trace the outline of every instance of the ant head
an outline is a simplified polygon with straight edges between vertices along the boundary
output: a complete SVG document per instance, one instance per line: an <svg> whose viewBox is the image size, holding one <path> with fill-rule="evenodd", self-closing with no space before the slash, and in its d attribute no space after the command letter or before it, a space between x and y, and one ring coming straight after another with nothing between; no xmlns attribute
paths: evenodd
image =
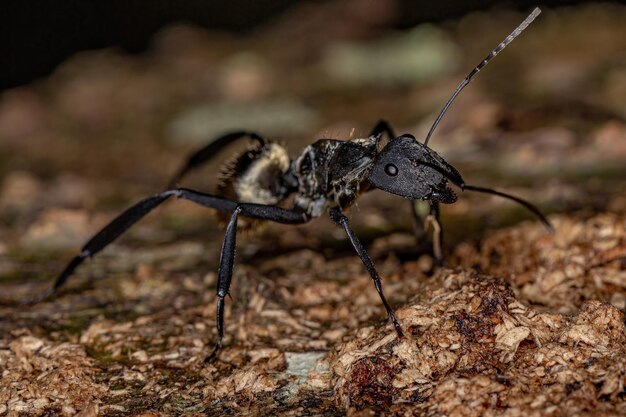
<svg viewBox="0 0 626 417"><path fill-rule="evenodd" d="M420 143L411 135L406 134L396 138L388 143L381 152L377 155L369 176L370 183L376 187L385 191L408 198L418 200L429 200L449 204L455 202L457 198L454 192L446 186L449 179L454 184L463 188L464 182L457 170L431 149Z"/></svg>

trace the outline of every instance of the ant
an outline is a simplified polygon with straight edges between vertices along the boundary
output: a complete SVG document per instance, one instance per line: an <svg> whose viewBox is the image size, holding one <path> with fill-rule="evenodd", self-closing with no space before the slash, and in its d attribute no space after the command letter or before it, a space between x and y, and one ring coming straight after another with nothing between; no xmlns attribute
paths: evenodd
<svg viewBox="0 0 626 417"><path fill-rule="evenodd" d="M380 278L371 259L350 226L349 220L344 213L361 194L373 189L378 189L410 199L414 217L418 218L413 201L426 199L430 204L429 220L434 224L433 253L438 260L442 259L441 241L442 229L439 225L439 203L452 204L458 199L448 182L464 190L493 194L515 201L537 216L552 234L554 228L536 207L520 198L492 189L466 184L459 172L427 145L440 121L456 97L472 78L530 24L541 12L536 7L529 16L465 77L441 110L422 144L409 134L396 136L388 122L380 121L368 137L345 141L334 139L320 139L305 148L297 158L291 159L283 146L266 140L257 133L245 131L234 132L221 136L190 156L185 165L178 172L165 191L142 200L119 215L87 242L77 256L72 259L56 280L52 287L31 301L37 302L57 293L81 263L99 252L152 210L171 197L182 198L223 213L230 214L221 251L217 283L217 342L207 360L213 359L222 346L225 297L229 294L235 256L237 226L240 217L296 225L305 223L326 213L335 224L342 227L369 274L399 338L403 336L403 331L384 295ZM239 155L224 170L216 194L209 194L175 186L188 172L205 164L217 151L245 136L257 142L253 148ZM292 208L286 208L281 205L289 196L294 196ZM389 138L386 144L382 139L385 132Z"/></svg>

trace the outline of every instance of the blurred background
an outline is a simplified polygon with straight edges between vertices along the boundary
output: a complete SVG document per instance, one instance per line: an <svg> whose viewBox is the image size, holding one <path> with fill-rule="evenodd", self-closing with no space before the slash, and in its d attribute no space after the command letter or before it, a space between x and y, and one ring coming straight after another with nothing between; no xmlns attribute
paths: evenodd
<svg viewBox="0 0 626 417"><path fill-rule="evenodd" d="M0 105L0 278L8 285L52 278L92 233L133 201L161 190L188 154L217 135L235 129L250 129L286 144L295 156L302 147L320 137L350 138L366 134L381 117L389 121L397 132L423 137L444 102L466 73L522 21L535 2L443 1L431 3L391 0L218 2L192 0L175 2L112 1L103 3L78 1L53 2L29 1L4 3L0 19L2 58ZM626 7L621 3L602 2L546 1L539 18L477 77L455 102L429 144L460 170L469 183L495 187L523 196L548 212L589 213L624 210L626 171ZM172 255L191 250L195 262L216 263L217 254L207 255L207 244L221 241L221 232L205 210L183 203L170 204L132 230L120 243L131 259L139 257L134 248L199 241L200 246L173 247ZM467 239L478 239L490 228L505 226L531 218L523 209L501 200L465 193L455 205L443 207L448 245ZM356 227L366 243L392 231L411 232L408 207L399 207L397 198L376 193L366 196L352 212ZM285 252L294 247L333 248L334 228L330 225L284 229L279 226L249 237L243 257L254 258L269 236L281 242L274 250ZM218 167L212 165L186 179L183 185L211 192ZM238 149L236 145L217 159L222 162ZM102 255L108 269L113 256ZM133 269L138 260L118 269Z"/></svg>
<svg viewBox="0 0 626 417"><path fill-rule="evenodd" d="M216 272L224 229L211 211L184 201L168 201L79 269L57 297L31 306L20 302L47 288L94 233L132 203L162 190L190 153L228 130L249 129L286 145L294 157L317 138L348 139L366 135L380 118L388 120L397 133L411 133L421 140L459 81L529 14L535 2L366 0L324 1L110 0L4 1L0 7L0 363L0 411L35 415L86 415L85 402L101 404L101 415L122 416L162 410L168 415L252 415L257 407L297 414L320 408L319 415L346 415L344 408L329 414L324 401L333 401L321 367L311 365L323 351L336 352L384 321L384 309L344 233L324 217L299 227L269 224L239 234L236 266L226 312L226 342L219 360L206 366L203 361L214 340ZM416 240L407 201L375 190L360 198L348 216L380 272L390 304L398 309L412 300L451 300L466 272L475 270L504 279L491 284L477 315L451 313L447 323L463 333L463 357L492 369L502 396L526 380L507 377L502 351L485 354L487 335L506 309L503 283L516 294L515 300L541 312L582 313L571 322L613 323L591 299L600 299L624 310L626 170L626 5L614 2L545 1L540 16L475 78L454 103L428 144L459 170L468 183L491 187L524 197L550 216L559 230L553 239L525 209L507 200L461 191L457 203L441 207L448 266L463 268L463 274L437 274L428 241ZM601 343L598 358L579 353L564 367L529 378L586 409L604 407L624 399L618 391L619 359L603 383L595 378L612 357ZM245 140L220 153L212 164L186 177L182 185L212 193L220 165L248 145ZM292 397L305 369L319 371L315 389L298 400ZM411 391L411 408L441 388L428 382L426 391ZM383 375L376 386L401 368L376 365L362 375ZM455 374L431 369L432 380L451 382ZM538 344L529 338L518 345L523 356ZM458 363L464 385L474 371ZM529 398L528 405L535 410L543 403ZM417 337L421 324L405 329ZM243 385L260 390L252 397ZM483 403L493 405L493 390ZM566 323L552 314L550 323Z"/></svg>
<svg viewBox="0 0 626 417"><path fill-rule="evenodd" d="M249 34L264 25L270 25L294 9L323 7L328 1L290 1L286 0L258 1L233 0L227 3L213 0L196 0L147 2L143 1L110 1L105 4L93 1L66 1L56 4L30 0L5 2L0 17L0 31L3 41L0 50L5 65L0 78L0 89L27 83L33 79L49 75L65 59L79 51L117 46L130 53L141 53L148 49L156 32L173 23L185 23L215 31ZM383 28L405 29L424 22L436 22L459 17L474 10L503 9L526 10L538 4L531 1L506 2L490 0L459 1L449 0L426 5L416 5L414 1L399 0L390 5L382 6L373 0L344 2L352 11L352 18L367 17L370 24ZM541 4L546 7L582 3L570 0L550 0ZM387 13L377 15L383 7Z"/></svg>

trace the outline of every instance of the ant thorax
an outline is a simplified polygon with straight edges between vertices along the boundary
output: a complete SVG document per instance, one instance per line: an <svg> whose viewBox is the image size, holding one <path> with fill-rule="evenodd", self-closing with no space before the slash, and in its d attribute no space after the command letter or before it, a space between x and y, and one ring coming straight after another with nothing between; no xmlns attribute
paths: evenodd
<svg viewBox="0 0 626 417"><path fill-rule="evenodd" d="M376 152L376 136L345 141L333 139L321 139L305 148L303 152L293 163L292 169L298 181L298 192L295 198L295 205L304 211L312 217L319 217L330 207L339 207L344 209L350 206L360 194L368 188L364 185Z"/></svg>

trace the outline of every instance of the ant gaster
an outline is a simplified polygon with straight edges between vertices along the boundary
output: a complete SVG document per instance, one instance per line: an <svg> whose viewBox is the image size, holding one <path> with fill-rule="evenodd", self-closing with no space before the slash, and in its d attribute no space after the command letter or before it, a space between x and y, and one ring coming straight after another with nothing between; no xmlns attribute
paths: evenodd
<svg viewBox="0 0 626 417"><path fill-rule="evenodd" d="M531 204L514 196L486 188L466 184L459 172L427 145L436 127L455 98L479 71L529 25L541 11L537 8L464 79L444 106L431 128L423 144L408 134L395 136L390 126L384 121L379 122L368 137L344 141L333 139L321 139L308 146L295 160L290 159L284 147L266 140L256 133L243 131L231 133L218 138L192 155L174 178L167 190L141 201L123 212L87 242L80 253L67 265L51 288L33 301L37 301L56 293L84 260L95 255L153 209L171 197L182 198L230 215L222 247L217 282L217 343L207 360L212 359L221 347L224 334L223 323L225 297L229 294L235 255L237 225L240 217L290 224L303 224L327 212L334 223L342 227L369 274L397 333L401 337L402 329L384 295L380 278L369 256L352 229L344 211L353 204L360 194L372 189L379 189L409 199L416 216L414 200L427 200L430 204L430 218L436 224L434 236L434 255L441 259L441 231L438 220L440 203L451 204L458 198L448 185L453 184L461 189L493 194L510 199L522 205L536 215L552 233L552 227L545 217ZM218 151L227 145L243 137L250 137L257 142L255 147L236 158L223 172L217 193L213 195L173 186L187 173L205 163ZM279 206L293 194L293 207L286 208ZM382 137L385 132L390 139L385 145Z"/></svg>

